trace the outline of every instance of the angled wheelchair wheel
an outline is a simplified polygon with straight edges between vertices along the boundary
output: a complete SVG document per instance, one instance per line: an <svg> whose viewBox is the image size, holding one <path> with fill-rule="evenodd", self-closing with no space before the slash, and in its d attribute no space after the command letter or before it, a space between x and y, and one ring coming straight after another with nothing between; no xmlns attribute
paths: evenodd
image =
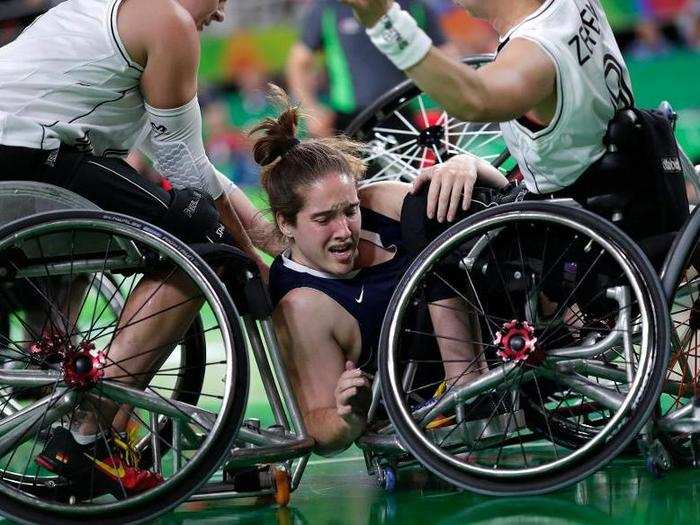
<svg viewBox="0 0 700 525"><path fill-rule="evenodd" d="M576 482L604 465L632 441L649 417L660 394L668 349L669 323L659 279L642 251L620 230L589 212L560 204L527 202L494 207L456 224L431 243L412 264L394 293L384 320L379 353L379 367L384 403L401 442L429 470L458 486L484 494L496 495L545 493ZM577 438L577 447L561 443L562 436Z"/></svg>
<svg viewBox="0 0 700 525"><path fill-rule="evenodd" d="M79 520L98 520L105 523L137 523L147 521L177 505L205 482L227 456L244 413L248 386L248 363L238 315L228 293L212 269L179 240L143 222L117 214L95 211L60 211L36 215L0 228L0 305L8 326L0 341L5 364L0 373L0 513L21 523L74 523ZM17 306L15 294L20 285L26 291L22 303L34 301L44 318L30 320L29 309ZM22 395L25 388L44 388L43 397ZM114 305L116 296L124 297L120 305Z"/></svg>
<svg viewBox="0 0 700 525"><path fill-rule="evenodd" d="M173 350L174 355L179 353L180 370L174 382L171 399L191 404L196 404L203 387L205 369L206 343L202 317L197 316L180 342ZM45 279L42 283L42 289L51 286L51 295L61 304L61 295L66 294L70 288L81 287L87 292L86 303L99 307L99 318L113 320L118 317L124 305L124 298L114 276L97 273L89 280L56 280L50 286ZM35 334L45 330L46 312L37 307L40 300L28 305L26 298L32 296L32 287L23 282L7 290L3 298L5 305L4 310L9 313L3 316L0 325L0 341L11 341L10 337L19 337L10 335L10 312L23 311L25 318L20 329L24 331L23 340L28 341ZM163 437L158 453L162 456L168 452L172 431L172 421L161 416L158 423L158 429ZM154 458L150 439L142 438L136 446L141 458L141 466L148 469L152 467ZM15 389L13 396L17 399L39 398L51 392L49 387L26 387ZM36 367L35 363L17 360L11 348L2 359L5 368L29 370ZM76 333L83 333L89 329L86 316L73 312ZM35 489L40 493L46 488L40 485Z"/></svg>
<svg viewBox="0 0 700 525"><path fill-rule="evenodd" d="M366 144L363 157L368 164L368 172L363 184L385 180L395 180L412 181L421 170L442 162L457 154L470 153L487 160L507 174L516 166L506 147L498 124L490 122L482 123L462 121L448 114L441 106L420 90L412 80L408 80L388 92L359 115L345 130L345 134ZM464 59L464 63L473 67L479 67L492 61L493 55L478 55Z"/></svg>
<svg viewBox="0 0 700 525"><path fill-rule="evenodd" d="M697 269L697 262L691 258L683 267L675 289L671 297L670 309L672 329L671 336L671 354L666 372L664 387L660 398L659 413L664 440L675 461L681 464L696 466L700 464L700 443L696 429L692 427L692 420L687 428L683 428L686 421L695 417L693 406L694 400L700 393L700 276ZM685 413L672 422L674 412L677 416Z"/></svg>

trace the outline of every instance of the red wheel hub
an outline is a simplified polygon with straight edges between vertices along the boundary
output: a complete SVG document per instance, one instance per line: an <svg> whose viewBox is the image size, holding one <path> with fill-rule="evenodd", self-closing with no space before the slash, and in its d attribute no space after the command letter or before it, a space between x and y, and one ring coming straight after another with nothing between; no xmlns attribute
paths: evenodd
<svg viewBox="0 0 700 525"><path fill-rule="evenodd" d="M84 342L74 349L72 348L66 352L63 363L64 373L64 380L68 386L83 388L94 384L104 375L103 366L106 360L104 352L96 351L94 343L88 342Z"/></svg>
<svg viewBox="0 0 700 525"><path fill-rule="evenodd" d="M513 320L504 324L501 330L497 332L493 343L498 347L497 354L504 362L511 361L525 361L535 349L535 344L537 339L534 335L534 329L528 322Z"/></svg>
<svg viewBox="0 0 700 525"><path fill-rule="evenodd" d="M41 339L31 344L29 352L32 356L44 362L60 362L65 352L65 349L69 347L70 343L68 339L64 334L47 331L42 335Z"/></svg>

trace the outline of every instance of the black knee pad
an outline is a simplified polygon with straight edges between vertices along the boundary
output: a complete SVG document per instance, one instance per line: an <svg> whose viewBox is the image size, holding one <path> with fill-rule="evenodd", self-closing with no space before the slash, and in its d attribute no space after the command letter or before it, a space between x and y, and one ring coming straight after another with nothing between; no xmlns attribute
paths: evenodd
<svg viewBox="0 0 700 525"><path fill-rule="evenodd" d="M221 242L226 236L225 228L220 224L218 211L211 196L199 190L190 188L175 190L170 190L171 200L168 209L163 218L163 228L186 243L204 242L209 240L217 242Z"/></svg>

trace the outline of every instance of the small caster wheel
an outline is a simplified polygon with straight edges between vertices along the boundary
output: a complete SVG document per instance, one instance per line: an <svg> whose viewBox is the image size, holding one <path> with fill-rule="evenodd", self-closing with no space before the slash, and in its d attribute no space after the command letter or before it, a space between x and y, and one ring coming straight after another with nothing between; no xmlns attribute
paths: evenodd
<svg viewBox="0 0 700 525"><path fill-rule="evenodd" d="M281 507L287 507L290 501L291 495L291 478L289 473L285 467L274 467L273 472L273 480L275 491L275 502Z"/></svg>
<svg viewBox="0 0 700 525"><path fill-rule="evenodd" d="M663 476L663 472L655 459L651 457L647 457L645 461L646 467L650 473L655 479L659 479Z"/></svg>
<svg viewBox="0 0 700 525"><path fill-rule="evenodd" d="M378 487L383 489L388 492L393 492L396 487L396 474L394 468L390 466L381 466L377 468L377 483Z"/></svg>
<svg viewBox="0 0 700 525"><path fill-rule="evenodd" d="M671 470L672 466L672 461L670 455L666 449L658 439L654 439L645 451L645 463L647 470L651 473L654 478L659 479L667 472Z"/></svg>

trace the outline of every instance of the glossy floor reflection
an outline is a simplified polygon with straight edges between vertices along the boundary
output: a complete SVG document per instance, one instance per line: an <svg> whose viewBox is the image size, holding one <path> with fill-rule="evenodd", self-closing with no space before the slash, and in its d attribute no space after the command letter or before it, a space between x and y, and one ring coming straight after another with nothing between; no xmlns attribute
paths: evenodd
<svg viewBox="0 0 700 525"><path fill-rule="evenodd" d="M438 482L420 470L401 472L398 489L390 495L375 487L374 480L365 474L363 461L355 452L332 461L315 458L307 470L299 488L292 496L292 501L288 509L278 509L268 503L249 500L232 500L204 503L199 502L189 503L157 521L157 525L194 524L270 524L285 525L314 524L352 525L417 524L508 524L558 525L563 524L657 524L662 525L691 524L700 522L700 472L677 469L661 479L653 479L639 459L620 459L596 474L570 488L547 496L512 498L492 498L456 491Z"/></svg>

